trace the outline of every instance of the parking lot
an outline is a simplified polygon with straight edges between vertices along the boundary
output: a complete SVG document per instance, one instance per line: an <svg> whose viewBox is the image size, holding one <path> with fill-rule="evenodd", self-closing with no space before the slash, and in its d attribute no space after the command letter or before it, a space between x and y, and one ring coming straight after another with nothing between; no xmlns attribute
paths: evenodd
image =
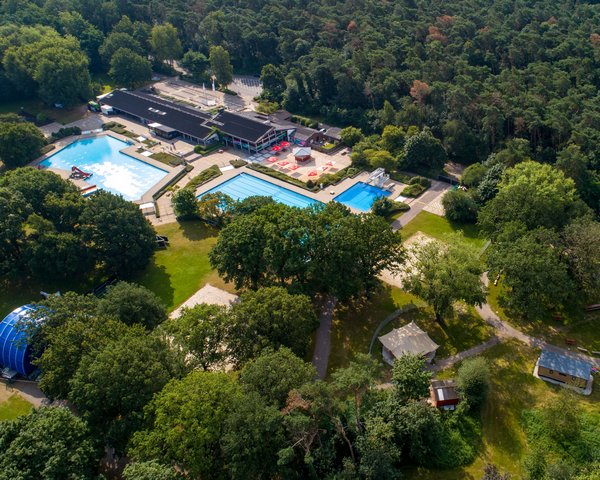
<svg viewBox="0 0 600 480"><path fill-rule="evenodd" d="M236 76L228 88L239 94L237 96L229 95L212 89L212 84L207 84L203 87L192 83L173 78L168 78L154 84L154 87L158 93L166 98L173 99L193 106L201 109L208 110L219 106L223 106L232 111L240 111L254 108L253 98L261 93L260 82L258 78L250 76Z"/></svg>

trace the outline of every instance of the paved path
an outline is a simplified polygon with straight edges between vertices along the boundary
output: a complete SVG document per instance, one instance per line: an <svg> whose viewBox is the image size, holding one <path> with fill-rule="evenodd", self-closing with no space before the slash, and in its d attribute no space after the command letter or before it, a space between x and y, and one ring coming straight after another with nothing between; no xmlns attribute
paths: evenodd
<svg viewBox="0 0 600 480"><path fill-rule="evenodd" d="M500 342L499 337L495 336L487 341L449 357L438 361L429 368L434 372L441 371L461 361L466 358L479 355L479 354Z"/></svg>
<svg viewBox="0 0 600 480"><path fill-rule="evenodd" d="M593 365L600 368L600 358L592 357L576 351L571 350L547 343L545 340L531 336L522 332L506 322L500 319L496 313L492 309L490 305L486 303L480 307L476 307L477 312L485 321L496 329L498 336L502 339L507 339L514 338L528 345L536 348L545 349L569 356L578 358L589 362Z"/></svg>
<svg viewBox="0 0 600 480"><path fill-rule="evenodd" d="M328 363L331 348L331 331L333 314L337 303L337 299L333 297L328 297L326 300L320 315L320 324L315 336L315 345L312 362L316 369L319 378L324 379L327 373Z"/></svg>
<svg viewBox="0 0 600 480"><path fill-rule="evenodd" d="M449 184L434 180L432 180L432 186L424 193L410 204L410 210L406 212L398 219L392 223L393 230L398 230L404 226L418 215L429 203L433 201L446 191L453 187Z"/></svg>

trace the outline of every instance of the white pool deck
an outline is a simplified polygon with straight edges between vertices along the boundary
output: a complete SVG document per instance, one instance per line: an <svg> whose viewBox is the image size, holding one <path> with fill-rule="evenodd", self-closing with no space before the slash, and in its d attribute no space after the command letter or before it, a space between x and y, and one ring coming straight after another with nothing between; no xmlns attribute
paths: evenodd
<svg viewBox="0 0 600 480"><path fill-rule="evenodd" d="M68 146L80 140L91 138L96 138L107 135L119 140L132 144L119 151L139 161L165 171L167 175L160 180L149 189L138 199L133 202L140 204L154 201L153 195L165 186L171 183L181 173L184 168L183 166L172 167L142 154L138 153L137 149L145 146L134 139L110 131L92 132L76 136L71 136L54 142L55 148L32 162L29 165L37 168L44 160L56 154ZM51 167L47 169L65 177L64 170L56 169ZM78 181L74 182L78 187L94 185L92 183Z"/></svg>

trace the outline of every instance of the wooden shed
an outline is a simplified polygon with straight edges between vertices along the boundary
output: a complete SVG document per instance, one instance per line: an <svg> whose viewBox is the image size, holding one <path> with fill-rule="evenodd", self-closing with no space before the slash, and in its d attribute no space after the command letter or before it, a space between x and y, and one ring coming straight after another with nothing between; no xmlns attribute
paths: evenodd
<svg viewBox="0 0 600 480"><path fill-rule="evenodd" d="M446 410L454 410L456 406L460 401L455 382L452 380L432 380L430 387L430 399L431 403L434 407Z"/></svg>
<svg viewBox="0 0 600 480"><path fill-rule="evenodd" d="M536 364L538 377L550 379L557 382L583 389L585 389L591 377L592 368L592 364L583 360L553 351L547 350L543 350Z"/></svg>

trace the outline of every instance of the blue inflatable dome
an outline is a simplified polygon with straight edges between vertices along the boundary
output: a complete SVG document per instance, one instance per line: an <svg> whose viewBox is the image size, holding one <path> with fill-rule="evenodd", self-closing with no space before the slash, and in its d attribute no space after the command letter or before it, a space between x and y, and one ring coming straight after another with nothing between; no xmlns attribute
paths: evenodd
<svg viewBox="0 0 600 480"><path fill-rule="evenodd" d="M9 368L24 376L30 375L35 369L31 362L31 348L27 343L27 332L24 330L28 322L35 321L30 316L36 309L30 305L25 305L14 310L6 316L0 324L0 365L5 368Z"/></svg>

